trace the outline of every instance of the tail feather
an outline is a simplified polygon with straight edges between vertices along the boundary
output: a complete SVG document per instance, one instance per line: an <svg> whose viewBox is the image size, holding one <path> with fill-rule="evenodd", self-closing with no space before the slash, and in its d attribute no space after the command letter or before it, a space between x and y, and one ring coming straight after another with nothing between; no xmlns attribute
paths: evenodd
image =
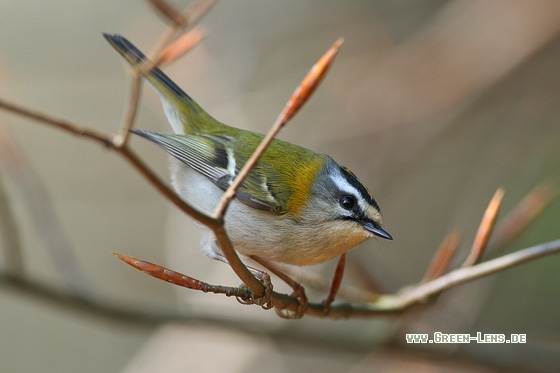
<svg viewBox="0 0 560 373"><path fill-rule="evenodd" d="M202 109L195 101L176 84L160 69L156 67L150 70L150 72L144 76L149 84L158 94L161 98L165 113L175 133L184 134L199 134L210 133L218 127L223 126ZM104 34L103 35L106 39L130 64L133 68L138 69L147 65L149 61L145 55L134 45L124 37L119 35Z"/></svg>

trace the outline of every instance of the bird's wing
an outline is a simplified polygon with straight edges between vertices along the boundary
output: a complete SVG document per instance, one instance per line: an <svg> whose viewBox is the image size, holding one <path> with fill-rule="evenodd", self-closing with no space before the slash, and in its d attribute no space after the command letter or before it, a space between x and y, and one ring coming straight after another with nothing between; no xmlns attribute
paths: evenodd
<svg viewBox="0 0 560 373"><path fill-rule="evenodd" d="M235 158L232 149L232 139L225 136L203 135L183 135L156 133L147 131L133 130L134 133L151 141L161 147L174 157L201 174L207 177L216 185L224 191L229 187L244 164L246 160L240 161ZM285 213L285 203L276 197L273 188L274 183L269 183L262 166L257 165L245 180L237 192L236 197L239 201L252 208L279 213Z"/></svg>

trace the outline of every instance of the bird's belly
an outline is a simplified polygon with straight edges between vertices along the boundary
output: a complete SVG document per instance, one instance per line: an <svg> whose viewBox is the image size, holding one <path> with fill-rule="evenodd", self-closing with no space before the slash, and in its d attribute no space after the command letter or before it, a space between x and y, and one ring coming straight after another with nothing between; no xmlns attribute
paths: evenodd
<svg viewBox="0 0 560 373"><path fill-rule="evenodd" d="M313 265L325 262L344 253L367 239L370 235L362 229L356 229L355 231L339 230L327 222L298 222L285 215L281 216L259 211L255 214L248 215L244 214L235 214L233 210L230 219L226 218L226 229L236 250L244 255L255 255L272 261L301 266ZM248 207L237 202L234 206L244 209Z"/></svg>

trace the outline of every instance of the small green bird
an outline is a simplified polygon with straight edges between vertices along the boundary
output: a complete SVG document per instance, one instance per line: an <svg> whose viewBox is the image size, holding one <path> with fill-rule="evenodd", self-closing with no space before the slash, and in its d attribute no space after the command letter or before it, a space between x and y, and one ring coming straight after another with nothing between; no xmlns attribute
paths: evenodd
<svg viewBox="0 0 560 373"><path fill-rule="evenodd" d="M346 168L339 165L331 158L282 140L275 139L260 159L258 164L240 187L225 216L225 228L236 251L247 256L256 256L273 261L301 266L318 264L338 256L374 235L391 240L391 235L381 228L382 219L379 207L366 187ZM155 67L144 77L161 98L165 113L175 133L169 134L135 130L134 133L149 140L161 147L174 157L171 163L172 183L178 194L188 203L211 215L226 190L263 138L261 134L227 126L212 117L159 69ZM136 70L148 64L147 57L123 36L103 34L109 42ZM211 258L221 258L220 250L211 231L206 227L202 240L203 250Z"/></svg>

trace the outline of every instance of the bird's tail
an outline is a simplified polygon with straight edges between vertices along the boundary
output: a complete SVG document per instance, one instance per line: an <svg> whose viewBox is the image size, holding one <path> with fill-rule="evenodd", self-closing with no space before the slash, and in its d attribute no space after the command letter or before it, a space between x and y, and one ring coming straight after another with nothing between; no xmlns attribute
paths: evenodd
<svg viewBox="0 0 560 373"><path fill-rule="evenodd" d="M152 69L144 76L148 83L158 94L161 98L165 113L176 134L200 134L211 133L219 127L225 126L213 118L205 111L188 95L166 75L157 67ZM107 40L130 64L135 69L140 69L148 65L149 61L145 55L129 41L122 36L118 35L104 34L103 35Z"/></svg>

